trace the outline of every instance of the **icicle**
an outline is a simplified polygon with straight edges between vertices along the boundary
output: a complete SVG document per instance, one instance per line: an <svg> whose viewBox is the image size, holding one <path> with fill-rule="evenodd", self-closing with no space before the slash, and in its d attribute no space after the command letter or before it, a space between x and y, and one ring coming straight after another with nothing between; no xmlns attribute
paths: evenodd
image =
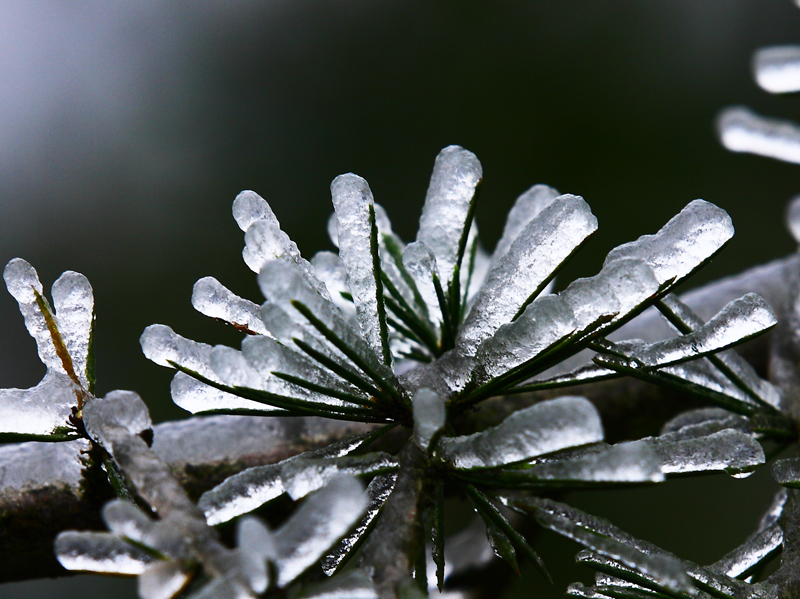
<svg viewBox="0 0 800 599"><path fill-rule="evenodd" d="M388 345L388 332L383 297L383 285L381 279L381 267L378 243L378 232L375 216L372 193L365 179L352 174L338 176L331 184L331 194L337 217L338 227L339 254L347 271L347 283L354 301L357 318L362 336L375 354L381 357L386 365L392 367L392 358Z"/></svg>
<svg viewBox="0 0 800 599"><path fill-rule="evenodd" d="M747 152L781 160L787 162L800 163L800 129L792 122L766 118L755 114L743 107L727 108L718 118L717 127L722 143L729 150L737 152Z"/></svg>
<svg viewBox="0 0 800 599"><path fill-rule="evenodd" d="M427 453L431 450L430 444L437 434L441 432L445 424L446 418L446 409L444 400L436 393L429 389L419 389L412 399L414 426L414 437L417 444Z"/></svg>
<svg viewBox="0 0 800 599"><path fill-rule="evenodd" d="M555 200L526 225L503 256L490 270L484 284L476 296L459 334L457 344L460 351L468 355L474 355L480 343L495 333L501 325L512 321L533 297L542 290L553 273L597 228L597 221L585 201L578 196L566 195Z"/></svg>
<svg viewBox="0 0 800 599"><path fill-rule="evenodd" d="M567 396L558 399L541 402L530 407L513 413L497 426L469 436L459 437L445 437L440 440L439 449L443 457L459 469L490 468L514 463L563 449L595 442L602 440L603 432L599 416L591 403L582 397Z"/></svg>
<svg viewBox="0 0 800 599"><path fill-rule="evenodd" d="M446 290L452 278L456 265L461 263L461 256L458 252L463 251L473 210L476 190L482 178L482 168L474 154L458 146L448 146L437 155L421 216L416 240L425 244L435 256L442 287Z"/></svg>
<svg viewBox="0 0 800 599"><path fill-rule="evenodd" d="M737 578L767 558L781 547L783 540L783 532L780 526L773 524L773 525L754 534L740 546L710 566L709 570L734 578Z"/></svg>
<svg viewBox="0 0 800 599"><path fill-rule="evenodd" d="M351 525L361 518L367 507L367 499L360 482L353 478L341 477L333 480L321 490L308 498L275 534L277 579L276 583L279 588L284 588L323 555L333 543L344 535Z"/></svg>
<svg viewBox="0 0 800 599"><path fill-rule="evenodd" d="M55 543L55 554L59 562L66 570L98 572L125 575L141 575L154 560L153 556L146 551L125 541L112 533L67 531L58 534Z"/></svg>
<svg viewBox="0 0 800 599"><path fill-rule="evenodd" d="M210 357L212 346L185 338L177 334L169 327L165 325L156 324L146 327L140 339L143 352L147 358L159 365L174 369L172 362L197 373L204 377L217 382L221 382L210 367Z"/></svg>
<svg viewBox="0 0 800 599"><path fill-rule="evenodd" d="M195 283L192 296L192 305L199 312L205 315L225 322L244 333L267 335L268 333L260 317L260 306L236 295L212 277L205 277Z"/></svg>
<svg viewBox="0 0 800 599"><path fill-rule="evenodd" d="M710 203L703 200L694 200L663 226L656 234L642 236L636 241L621 245L609 252L605 264L624 257L640 258L651 267L660 285L675 284L690 274L715 254L732 236L734 232L730 217L725 211Z"/></svg>
<svg viewBox="0 0 800 599"><path fill-rule="evenodd" d="M536 217L539 213L561 195L558 191L551 187L544 185L538 184L533 186L517 198L507 217L502 235L496 246L491 258L493 266L508 250L513 242L532 219Z"/></svg>
<svg viewBox="0 0 800 599"><path fill-rule="evenodd" d="M326 575L331 576L335 574L361 543L370 529L375 519L394 488L397 477L397 473L377 475L368 485L366 491L368 502L365 515L355 528L353 532L344 538L322 561L322 568Z"/></svg>
<svg viewBox="0 0 800 599"><path fill-rule="evenodd" d="M788 93L800 91L800 46L786 45L782 46L764 47L756 51L753 62L756 80L759 86L771 93Z"/></svg>

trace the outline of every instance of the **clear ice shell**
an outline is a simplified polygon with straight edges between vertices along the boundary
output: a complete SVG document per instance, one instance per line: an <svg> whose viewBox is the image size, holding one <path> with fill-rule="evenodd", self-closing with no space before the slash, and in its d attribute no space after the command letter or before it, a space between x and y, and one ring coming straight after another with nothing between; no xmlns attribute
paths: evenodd
<svg viewBox="0 0 800 599"><path fill-rule="evenodd" d="M144 355L156 364L170 368L174 368L172 362L195 372L208 379L222 383L210 367L210 357L212 346L185 338L179 335L166 325L155 324L147 327L141 335L140 341Z"/></svg>
<svg viewBox="0 0 800 599"><path fill-rule="evenodd" d="M324 488L307 498L288 520L275 534L277 579L276 583L279 588L284 588L313 564L362 517L367 507L367 498L362 485L357 479L349 477L339 477L329 482Z"/></svg>
<svg viewBox="0 0 800 599"><path fill-rule="evenodd" d="M459 252L466 237L470 224L476 190L482 178L482 168L476 156L463 148L453 145L445 148L437 155L421 216L416 241L424 243L431 251L435 257L442 286L446 290L453 276L455 267L460 257Z"/></svg>
<svg viewBox="0 0 800 599"><path fill-rule="evenodd" d="M259 284L267 300L276 304L299 324L306 326L310 323L295 307L294 302L300 302L329 330L339 338L346 346L352 350L374 371L385 380L398 385L392 371L371 349L361 336L351 326L342 312L329 299L325 298L312 288L296 269L278 260L266 263L259 276ZM323 337L321 333L317 337Z"/></svg>
<svg viewBox="0 0 800 599"><path fill-rule="evenodd" d="M236 295L228 289L213 277L204 277L195 283L191 299L193 307L199 312L205 315L225 322L244 332L264 335L268 334L260 315L260 306Z"/></svg>
<svg viewBox="0 0 800 599"><path fill-rule="evenodd" d="M316 275L325 285L335 305L341 309L348 319L355 321L355 307L353 301L345 298L342 294L350 294L350 289L347 284L347 273L343 263L339 256L331 252L322 251L312 256L311 263L315 270Z"/></svg>
<svg viewBox="0 0 800 599"><path fill-rule="evenodd" d="M754 293L749 293L744 296L729 303L708 322L690 333L648 345L642 349L631 352L631 357L647 367L660 367L692 359L710 353L718 351L762 333L777 324L777 318L772 310L760 296Z"/></svg>
<svg viewBox="0 0 800 599"><path fill-rule="evenodd" d="M334 458L322 458L304 457L284 462L281 471L281 481L286 492L293 500L297 500L343 476L356 476L382 473L397 470L399 463L392 455L380 451L359 456Z"/></svg>
<svg viewBox="0 0 800 599"><path fill-rule="evenodd" d="M88 434L102 445L106 447L111 447L111 443L107 442L103 434L103 429L108 426L121 427L125 429L132 435L137 435L152 428L152 422L146 405L134 391L111 391L104 398L94 398L83 407L83 419Z"/></svg>
<svg viewBox="0 0 800 599"><path fill-rule="evenodd" d="M326 575L331 576L336 573L340 566L353 550L356 545L363 537L377 516L394 488L397 477L396 473L377 475L368 485L366 491L368 498L368 504L365 515L352 532L340 541L334 550L322 559L322 568Z"/></svg>
<svg viewBox="0 0 800 599"><path fill-rule="evenodd" d="M783 540L783 531L779 525L775 524L756 532L752 535L741 545L710 566L709 570L734 578L738 577L765 559L781 547Z"/></svg>
<svg viewBox="0 0 800 599"><path fill-rule="evenodd" d="M472 435L460 437L445 437L440 440L438 452L455 467L461 469L499 467L563 449L601 441L603 437L603 431L599 416L593 405L583 397L567 396L557 399L542 402L512 414L497 426Z"/></svg>
<svg viewBox="0 0 800 599"><path fill-rule="evenodd" d="M757 115L743 107L731 107L722 112L717 121L717 129L723 145L729 150L736 152L746 152L777 159L787 162L800 163L800 128L792 122L768 118Z"/></svg>
<svg viewBox="0 0 800 599"><path fill-rule="evenodd" d="M788 203L786 214L786 220L788 228L796 242L800 243L800 196L796 196Z"/></svg>
<svg viewBox="0 0 800 599"><path fill-rule="evenodd" d="M425 451L429 451L429 446L434 437L443 429L446 421L446 409L444 399L432 390L423 388L417 391L412 399L412 403L414 426L414 437L417 444Z"/></svg>
<svg viewBox="0 0 800 599"><path fill-rule="evenodd" d="M764 463L765 457L762 447L752 436L733 429L725 429L711 434L692 438L678 431L674 433L668 433L659 437L651 437L639 441L650 444L662 459L662 471L666 474L681 474L704 471L725 471L734 475L740 475L751 472L759 465Z"/></svg>
<svg viewBox="0 0 800 599"><path fill-rule="evenodd" d="M336 177L331 185L332 199L337 216L338 230L339 254L347 272L347 284L350 290L356 310L357 320L362 336L375 354L382 357L383 361L391 368L392 360L388 345L388 332L383 297L383 287L380 277L381 267L379 254L377 225L374 221L374 203L372 193L366 181L351 173Z"/></svg>
<svg viewBox="0 0 800 599"><path fill-rule="evenodd" d="M29 389L0 389L0 432L6 432L43 435L52 434L57 427L66 426L73 407L77 406L77 395L80 391L71 379L60 370L49 370L39 384Z"/></svg>
<svg viewBox="0 0 800 599"><path fill-rule="evenodd" d="M546 185L537 184L527 190L517 198L507 216L503 232L491 256L491 263L495 264L508 250L513 242L529 222L561 195L557 190Z"/></svg>
<svg viewBox="0 0 800 599"><path fill-rule="evenodd" d="M694 200L671 219L655 234L642 236L638 240L621 245L609 252L605 264L626 257L639 258L651 267L660 285L670 283L675 284L690 274L718 251L733 235L734 231L731 219L725 211L710 203L703 200Z"/></svg>
<svg viewBox="0 0 800 599"><path fill-rule="evenodd" d="M189 582L189 574L173 561L161 561L151 565L138 577L137 586L140 599L172 599Z"/></svg>
<svg viewBox="0 0 800 599"><path fill-rule="evenodd" d="M66 372L60 359L57 355L45 318L38 306L36 299L36 293L44 299L43 287L34 268L23 259L15 258L6 265L3 276L9 292L18 302L20 311L23 315L26 327L29 333L36 341L39 357L48 370L54 370L58 372Z"/></svg>
<svg viewBox="0 0 800 599"><path fill-rule="evenodd" d="M155 521L147 515L134 504L128 501L118 499L108 502L103 506L101 514L103 520L109 530L116 535L136 542L146 544L151 537L155 526Z"/></svg>
<svg viewBox="0 0 800 599"><path fill-rule="evenodd" d="M82 385L88 389L87 370L87 363L94 319L94 301L92 288L88 280L84 275L71 271L66 271L54 283L51 290L58 328L60 334L72 362L73 368Z"/></svg>
<svg viewBox="0 0 800 599"><path fill-rule="evenodd" d="M753 67L758 85L770 93L788 93L800 91L800 46L794 45L783 45L781 46L764 47L757 50L753 59Z"/></svg>
<svg viewBox="0 0 800 599"><path fill-rule="evenodd" d="M283 466L293 460L305 458L333 458L345 456L360 447L367 435L361 435L342 440L314 451L302 453L277 463L246 469L226 479L221 483L201 496L197 506L204 512L209 526L225 522L256 509L285 492L280 475Z"/></svg>
<svg viewBox="0 0 800 599"><path fill-rule="evenodd" d="M800 459L796 458L786 458L777 460L772 464L771 469L773 479L781 485L790 488L800 488Z"/></svg>
<svg viewBox="0 0 800 599"><path fill-rule="evenodd" d="M434 284L434 276L437 272L436 259L430 249L422 242L412 242L406 246L402 256L403 264L407 272L412 278L425 305L427 313L435 327L441 323L441 309Z"/></svg>
<svg viewBox="0 0 800 599"><path fill-rule="evenodd" d="M155 560L148 552L125 541L112 533L94 532L65 531L60 533L55 540L55 554L60 564L67 570L73 570L125 575L140 575Z"/></svg>
<svg viewBox="0 0 800 599"><path fill-rule="evenodd" d="M334 578L315 585L309 585L302 595L302 599L379 599L372 583L370 575L365 570L350 570L340 574Z"/></svg>
<svg viewBox="0 0 800 599"><path fill-rule="evenodd" d="M597 221L586 202L578 196L564 195L555 200L528 223L511 244L506 252L490 270L484 284L478 292L461 328L457 342L460 351L468 355L474 355L480 343L495 333L501 325L512 321L533 297L540 293L553 273L597 228Z"/></svg>
<svg viewBox="0 0 800 599"><path fill-rule="evenodd" d="M171 395L175 404L179 407L193 414L216 410L234 410L241 409L268 412L284 412L285 410L243 398L208 385L182 372L178 372L173 378L170 387Z"/></svg>

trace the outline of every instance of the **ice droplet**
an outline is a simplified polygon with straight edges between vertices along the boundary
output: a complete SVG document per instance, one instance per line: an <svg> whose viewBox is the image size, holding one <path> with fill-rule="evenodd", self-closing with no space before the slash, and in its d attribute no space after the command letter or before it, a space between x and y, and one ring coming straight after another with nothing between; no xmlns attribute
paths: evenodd
<svg viewBox="0 0 800 599"><path fill-rule="evenodd" d="M800 46L792 45L783 45L761 48L756 51L753 61L753 66L757 83L765 90L771 93L787 93L800 91Z"/></svg>
<svg viewBox="0 0 800 599"><path fill-rule="evenodd" d="M322 489L308 498L275 534L276 552L279 557L274 561L278 572L277 587L283 588L324 555L331 545L344 535L354 523L362 517L367 507L367 498L359 481L350 477L341 477L333 480Z"/></svg>
<svg viewBox="0 0 800 599"><path fill-rule="evenodd" d="M484 284L477 294L462 327L457 340L458 350L468 355L474 355L479 344L497 331L500 326L513 320L532 298L540 293L560 264L568 258L597 228L597 221L586 202L578 196L566 195L555 200L526 225L503 256L490 270Z"/></svg>
<svg viewBox="0 0 800 599"><path fill-rule="evenodd" d="M553 400L545 401L513 413L497 426L472 435L460 437L445 437L440 440L439 449L444 457L452 463L454 467L462 469L477 468L492 468L526 460L547 453L600 441L604 435L599 416L593 405L582 397L566 396Z"/></svg>
<svg viewBox="0 0 800 599"><path fill-rule="evenodd" d="M444 400L436 393L429 389L421 389L412 397L412 402L414 426L414 437L417 443L424 451L428 452L431 441L444 427L446 420L446 409Z"/></svg>
<svg viewBox="0 0 800 599"><path fill-rule="evenodd" d="M92 532L64 531L58 535L55 542L55 549L56 557L63 567L68 570L74 570L126 575L141 575L154 559L148 552L125 541L112 533Z"/></svg>
<svg viewBox="0 0 800 599"><path fill-rule="evenodd" d="M718 118L717 123L718 132L724 146L729 150L737 152L746 152L794 163L800 163L800 128L792 122L766 118L755 114L743 107L733 107L724 110Z"/></svg>
<svg viewBox="0 0 800 599"><path fill-rule="evenodd" d="M352 295L361 334L375 354L391 367L392 357L388 345L388 332L383 297L383 286L380 278L381 268L377 225L375 221L374 203L372 193L366 181L351 173L336 177L331 185L331 192L338 223L339 254L347 272L347 284Z"/></svg>
<svg viewBox="0 0 800 599"><path fill-rule="evenodd" d="M464 244L471 221L476 190L482 178L482 168L476 156L463 148L454 145L446 147L437 155L421 216L416 240L425 244L435 256L442 287L446 290L452 278L456 264L460 262L459 250L463 251Z"/></svg>
<svg viewBox="0 0 800 599"><path fill-rule="evenodd" d="M621 245L609 252L604 265L624 257L639 258L651 267L660 285L675 284L690 274L717 252L733 235L734 231L731 219L725 211L710 203L703 200L694 200L663 226L656 234L642 236L638 240Z"/></svg>
<svg viewBox="0 0 800 599"><path fill-rule="evenodd" d="M205 315L225 322L244 332L264 335L268 334L263 322L260 317L260 306L236 295L212 277L206 277L197 281L193 287L192 304L197 311Z"/></svg>

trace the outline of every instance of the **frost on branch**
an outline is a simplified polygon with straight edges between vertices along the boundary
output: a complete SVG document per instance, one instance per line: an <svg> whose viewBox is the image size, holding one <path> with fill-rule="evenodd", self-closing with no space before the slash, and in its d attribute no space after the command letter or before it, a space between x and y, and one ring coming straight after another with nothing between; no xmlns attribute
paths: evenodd
<svg viewBox="0 0 800 599"><path fill-rule="evenodd" d="M37 386L30 389L0 389L0 433L21 433L27 435L62 437L76 434L68 419L83 407L84 400L93 389L94 379L91 345L93 320L93 294L89 282L83 275L70 271L64 273L52 286L53 308L49 305L36 272L32 266L22 259L17 258L9 262L4 271L4 278L9 291L17 301L29 332L36 342L39 356L47 369L45 376Z"/></svg>

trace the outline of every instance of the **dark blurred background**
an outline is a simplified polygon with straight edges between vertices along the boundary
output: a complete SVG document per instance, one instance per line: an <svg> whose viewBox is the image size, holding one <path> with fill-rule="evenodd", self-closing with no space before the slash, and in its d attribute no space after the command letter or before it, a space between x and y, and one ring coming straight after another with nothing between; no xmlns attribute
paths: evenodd
<svg viewBox="0 0 800 599"><path fill-rule="evenodd" d="M561 281L595 273L609 248L655 230L691 200L700 196L728 210L738 231L726 250L692 284L711 280L794 251L783 224L784 203L800 189L800 167L724 152L714 136L714 116L725 106L739 103L774 117L800 117L800 99L770 97L753 84L749 64L754 49L765 45L800 42L800 12L790 0L673 0L448 2L368 1L120 1L115 3L5 0L0 5L0 264L20 255L37 267L46 290L64 269L85 273L95 288L97 321L96 340L99 394L121 387L140 392L158 421L185 416L168 398L171 373L144 360L137 339L146 325L165 322L184 335L211 343L238 344L238 336L194 312L189 301L194 280L212 274L241 295L261 301L255 278L241 261L242 235L230 215L231 202L240 189L254 189L269 201L283 226L307 257L330 246L324 230L330 207L329 184L334 176L351 170L365 177L402 237L412 240L434 158L440 148L455 142L475 152L484 164L485 181L477 214L485 246L493 248L514 198L538 181L585 197L600 220L600 232L563 273ZM675 482L657 489L575 498L576 502L690 559L710 563L743 539L772 490L767 475L741 482L724 477ZM33 387L44 373L12 297L0 293L0 387ZM530 571L518 583L522 593L558 597L568 581L590 578L587 572L568 568L576 548L545 534L536 544L557 578L552 590ZM84 597L88 578L0 586L2 597ZM92 582L95 595L132 596L133 581Z"/></svg>

